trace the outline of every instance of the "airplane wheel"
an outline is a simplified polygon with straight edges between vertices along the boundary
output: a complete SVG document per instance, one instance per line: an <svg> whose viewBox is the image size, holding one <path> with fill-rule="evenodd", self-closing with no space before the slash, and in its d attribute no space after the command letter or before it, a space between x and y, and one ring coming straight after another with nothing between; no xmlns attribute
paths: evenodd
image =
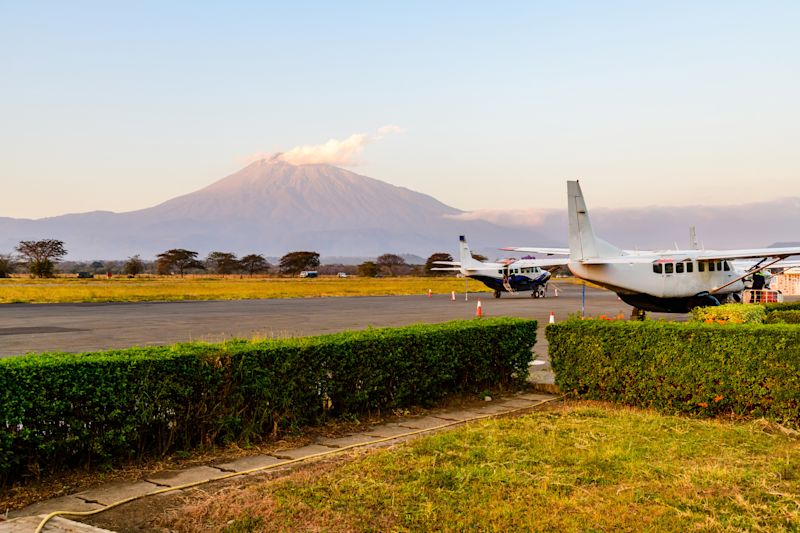
<svg viewBox="0 0 800 533"><path fill-rule="evenodd" d="M635 321L641 321L645 320L646 314L644 310L634 307L631 312L630 320Z"/></svg>
<svg viewBox="0 0 800 533"><path fill-rule="evenodd" d="M533 298L538 298L539 296L538 292L536 288L535 287L532 291L531 296Z"/></svg>
<svg viewBox="0 0 800 533"><path fill-rule="evenodd" d="M546 291L544 287L540 287L539 290L539 298L545 298L546 296Z"/></svg>
<svg viewBox="0 0 800 533"><path fill-rule="evenodd" d="M494 292L494 297L498 299L501 297L501 291L497 290L495 291Z"/></svg>

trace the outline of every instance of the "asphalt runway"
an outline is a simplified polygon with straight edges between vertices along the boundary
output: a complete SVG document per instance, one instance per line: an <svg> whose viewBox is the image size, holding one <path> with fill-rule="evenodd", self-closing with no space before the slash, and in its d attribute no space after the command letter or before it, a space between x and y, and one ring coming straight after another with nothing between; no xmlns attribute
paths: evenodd
<svg viewBox="0 0 800 533"><path fill-rule="evenodd" d="M474 317L477 301L480 297L485 316L513 316L537 319L544 327L552 310L558 321L581 310L581 286L555 282L550 284L547 299L532 299L527 292L494 299L490 293L472 293L466 302L461 292L454 303L449 295L378 297L340 297L222 301L157 302L147 303L13 304L0 305L0 357L47 351L81 352L192 341L214 342L234 338L310 335L354 329L440 322ZM632 308L620 301L615 294L604 290L586 288L586 313L591 316L622 313L628 317ZM686 316L653 314L652 316L682 320ZM539 339L537 352L545 347L543 333ZM552 297L554 287L559 287L559 297Z"/></svg>

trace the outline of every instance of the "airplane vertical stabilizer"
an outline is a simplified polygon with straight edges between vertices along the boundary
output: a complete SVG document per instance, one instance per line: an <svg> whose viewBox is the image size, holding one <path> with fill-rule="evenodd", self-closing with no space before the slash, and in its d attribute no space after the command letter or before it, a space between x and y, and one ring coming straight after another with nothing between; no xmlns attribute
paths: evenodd
<svg viewBox="0 0 800 533"><path fill-rule="evenodd" d="M578 261L591 258L625 255L621 250L596 237L593 230L584 198L578 181L568 181L568 202L570 259Z"/></svg>
<svg viewBox="0 0 800 533"><path fill-rule="evenodd" d="M480 266L481 262L473 258L469 247L466 240L465 236L461 235L463 236L459 236L459 246L460 258L459 258L462 268L467 268Z"/></svg>

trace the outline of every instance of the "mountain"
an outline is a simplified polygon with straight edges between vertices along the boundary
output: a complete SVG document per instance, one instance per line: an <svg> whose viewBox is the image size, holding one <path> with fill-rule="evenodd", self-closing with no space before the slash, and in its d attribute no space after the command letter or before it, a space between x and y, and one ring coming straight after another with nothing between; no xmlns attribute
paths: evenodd
<svg viewBox="0 0 800 533"><path fill-rule="evenodd" d="M373 257L385 253L412 254L425 258L434 252L457 253L457 235L466 234L475 251L496 259L498 246L565 246L567 233L566 210L561 206L545 209L515 209L467 212L454 208L426 195L325 164L292 165L275 158L256 162L204 188L150 208L123 213L102 211L65 215L35 220L0 218L0 253L9 253L20 240L54 238L64 241L71 260L120 259L136 254L148 259L170 248L186 248L198 251L202 257L211 251L230 251L237 254L258 253L278 257L289 251L306 249L319 252L324 257ZM688 247L689 226L696 226L698 241L708 248L764 247L776 242L797 242L800 235L800 198L785 198L779 200L733 206L645 206L628 210L589 206L596 234L621 247L642 249Z"/></svg>
<svg viewBox="0 0 800 533"><path fill-rule="evenodd" d="M178 247L196 250L202 255L215 250L280 256L288 251L306 249L337 256L375 256L384 253L410 253L425 257L436 251L456 251L458 234L467 234L473 242L490 248L501 243L554 241L525 228L507 228L482 220L459 220L460 211L429 196L325 164L293 165L274 158L255 162L237 172L202 189L150 208L124 213L99 211L33 220L0 218L0 252L8 252L22 239L56 238L64 241L71 259L123 258L137 253L147 259L167 249Z"/></svg>

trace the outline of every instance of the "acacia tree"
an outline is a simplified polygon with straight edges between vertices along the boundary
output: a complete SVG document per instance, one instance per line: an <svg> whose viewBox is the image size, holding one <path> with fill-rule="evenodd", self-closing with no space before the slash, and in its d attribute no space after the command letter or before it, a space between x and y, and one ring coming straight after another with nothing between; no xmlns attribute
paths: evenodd
<svg viewBox="0 0 800 533"><path fill-rule="evenodd" d="M375 262L371 261L366 261L358 266L358 275L366 277L373 277L380 272L380 268Z"/></svg>
<svg viewBox="0 0 800 533"><path fill-rule="evenodd" d="M0 278L8 278L15 271L16 267L16 260L12 255L8 254L0 254Z"/></svg>
<svg viewBox="0 0 800 533"><path fill-rule="evenodd" d="M434 271L431 269L443 266L444 265L438 265L435 263L440 261L445 262L453 262L453 257L448 253L433 253L427 260L424 266L424 271L426 275L434 276L439 275L445 275L449 272L445 271Z"/></svg>
<svg viewBox="0 0 800 533"><path fill-rule="evenodd" d="M123 272L127 275L132 276L136 276L144 271L144 264L139 255L138 254L128 258L123 267Z"/></svg>
<svg viewBox="0 0 800 533"><path fill-rule="evenodd" d="M296 251L285 254L280 260L279 266L281 273L296 274L304 270L309 270L317 267L320 265L319 254L315 252L303 251Z"/></svg>
<svg viewBox="0 0 800 533"><path fill-rule="evenodd" d="M63 241L52 239L45 239L37 241L22 241L17 245L15 249L27 263L31 277L54 277L55 266L67 253Z"/></svg>
<svg viewBox="0 0 800 533"><path fill-rule="evenodd" d="M232 273L237 270L240 265L235 254L226 252L219 252L216 251L209 253L206 259L206 265L212 268L215 273L223 275Z"/></svg>
<svg viewBox="0 0 800 533"><path fill-rule="evenodd" d="M250 254L243 257L239 260L239 264L242 270L246 271L251 277L254 273L267 271L271 265L261 254Z"/></svg>
<svg viewBox="0 0 800 533"><path fill-rule="evenodd" d="M394 254L383 254L377 258L376 263L378 266L387 269L390 275L394 277L397 267L403 266L407 265L404 259L398 255Z"/></svg>
<svg viewBox="0 0 800 533"><path fill-rule="evenodd" d="M171 249L157 255L157 271L160 273L168 273L176 269L182 278L186 270L192 268L205 270L205 265L196 259L198 254L197 252L184 249Z"/></svg>

